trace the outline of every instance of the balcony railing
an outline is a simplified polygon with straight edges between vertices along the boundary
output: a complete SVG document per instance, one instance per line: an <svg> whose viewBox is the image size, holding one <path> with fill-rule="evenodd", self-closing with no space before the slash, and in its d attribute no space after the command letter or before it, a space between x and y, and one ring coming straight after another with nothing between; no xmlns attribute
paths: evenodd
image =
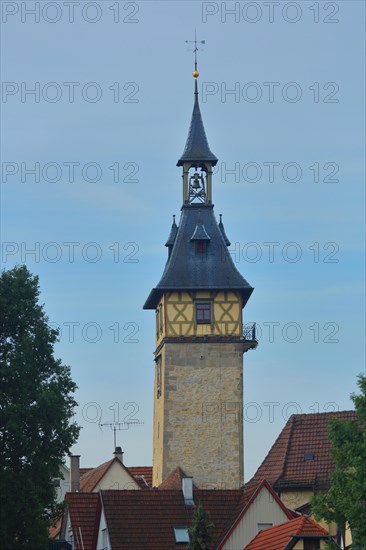
<svg viewBox="0 0 366 550"><path fill-rule="evenodd" d="M257 342L256 333L256 323L251 323L249 324L245 324L243 327L243 336L245 341L253 342Z"/></svg>

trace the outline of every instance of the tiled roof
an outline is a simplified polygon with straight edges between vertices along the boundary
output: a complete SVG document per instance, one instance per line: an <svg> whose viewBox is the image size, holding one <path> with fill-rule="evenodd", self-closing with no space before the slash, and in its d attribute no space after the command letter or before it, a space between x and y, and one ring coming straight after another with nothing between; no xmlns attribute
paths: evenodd
<svg viewBox="0 0 366 550"><path fill-rule="evenodd" d="M270 528L260 531L256 536L245 548L245 550L284 550L287 544L291 541L294 536L297 538L301 538L301 536L314 536L314 538L323 538L328 537L328 532L310 518L305 516L300 517Z"/></svg>
<svg viewBox="0 0 366 550"><path fill-rule="evenodd" d="M90 468L91 467L87 468L80 468L80 476L82 476L91 470L95 469L94 468Z"/></svg>
<svg viewBox="0 0 366 550"><path fill-rule="evenodd" d="M53 540L54 539L55 539L59 536L61 528L61 521L62 521L61 519L57 521L56 525L49 528L49 538Z"/></svg>
<svg viewBox="0 0 366 550"><path fill-rule="evenodd" d="M152 487L152 466L137 466L135 467L126 467L126 468L139 484L141 488L145 489L150 487Z"/></svg>
<svg viewBox="0 0 366 550"><path fill-rule="evenodd" d="M154 489L150 491L102 491L101 494L112 548L130 548L136 550L162 550L176 548L173 526L191 526L194 506L185 506L182 491ZM204 510L210 514L210 520L214 523L213 542L218 543L235 518L234 514L242 495L242 490L195 490L194 499L196 503L201 502Z"/></svg>
<svg viewBox="0 0 366 550"><path fill-rule="evenodd" d="M187 477L183 470L179 467L176 467L171 473L159 486L159 490L182 490L182 479ZM193 487L196 488L196 487L193 483Z"/></svg>
<svg viewBox="0 0 366 550"><path fill-rule="evenodd" d="M100 481L114 461L120 459L114 458L106 462L95 468L90 468L85 474L80 477L80 492L92 492L95 487Z"/></svg>
<svg viewBox="0 0 366 550"><path fill-rule="evenodd" d="M331 442L328 436L328 424L330 418L337 418L343 420L356 420L356 411L342 411L338 412L313 414L304 414L292 415L259 468L248 485L257 484L265 479L277 490L281 490L293 488L310 487L316 490L327 490L329 486L329 477L334 468L334 464L330 453ZM311 460L305 460L305 453L314 453Z"/></svg>
<svg viewBox="0 0 366 550"><path fill-rule="evenodd" d="M80 468L80 492L92 492L96 486L101 480L114 461L120 460L116 457L102 464L95 468ZM131 467L127 467L123 465L128 472L132 476L142 489L151 488L152 482L152 466Z"/></svg>
<svg viewBox="0 0 366 550"><path fill-rule="evenodd" d="M99 493L75 493L66 493L67 510L69 514L73 531L75 550L80 550L93 549L96 545L101 507ZM63 520L65 522L65 514Z"/></svg>

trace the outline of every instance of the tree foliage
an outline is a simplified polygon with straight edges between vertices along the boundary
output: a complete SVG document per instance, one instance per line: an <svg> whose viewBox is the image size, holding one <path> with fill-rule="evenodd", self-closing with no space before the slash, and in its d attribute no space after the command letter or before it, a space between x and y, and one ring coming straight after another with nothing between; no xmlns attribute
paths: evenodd
<svg viewBox="0 0 366 550"><path fill-rule="evenodd" d="M214 524L210 520L208 515L205 511L200 502L195 509L193 515L192 522L192 526L188 529L190 537L190 542L188 548L191 550L210 550L211 546L212 535L212 531L214 528Z"/></svg>
<svg viewBox="0 0 366 550"><path fill-rule="evenodd" d="M50 327L42 305L38 303L39 294L38 277L31 274L25 266L17 266L11 270L2 272L0 278L0 305L1 309L0 332L0 489L1 495L0 514L0 547L15 550L44 548L48 539L48 527L60 511L60 506L56 504L53 478L60 478L60 463L78 437L79 427L71 421L76 403L73 396L76 386L70 375L70 368L61 364L61 360L53 358L54 346L59 333Z"/></svg>
<svg viewBox="0 0 366 550"><path fill-rule="evenodd" d="M351 421L346 421L334 418L330 420L329 435L332 442L332 454L335 464L335 470L331 477L331 485L329 491L325 494L315 496L312 501L313 513L317 520L324 519L329 522L334 521L343 529L347 521L351 530L353 546L363 550L366 550L366 375L358 375L358 385L361 391L360 395L352 394L351 396L357 415L357 420Z"/></svg>

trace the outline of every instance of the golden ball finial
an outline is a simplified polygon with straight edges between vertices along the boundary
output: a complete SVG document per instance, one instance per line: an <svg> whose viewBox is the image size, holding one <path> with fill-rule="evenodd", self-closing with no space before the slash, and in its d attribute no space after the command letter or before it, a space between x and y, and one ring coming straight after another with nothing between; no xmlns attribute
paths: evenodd
<svg viewBox="0 0 366 550"><path fill-rule="evenodd" d="M198 70L194 70L192 73L193 76L196 80L199 76L199 74Z"/></svg>

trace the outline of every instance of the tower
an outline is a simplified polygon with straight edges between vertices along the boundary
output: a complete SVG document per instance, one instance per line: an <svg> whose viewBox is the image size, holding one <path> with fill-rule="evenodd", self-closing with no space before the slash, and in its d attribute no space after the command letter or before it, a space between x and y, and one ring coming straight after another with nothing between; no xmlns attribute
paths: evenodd
<svg viewBox="0 0 366 550"><path fill-rule="evenodd" d="M237 270L228 251L229 244L220 215L220 223L216 221L212 199L212 170L218 160L209 147L199 106L197 79L199 75L195 64L194 79L194 106L187 140L184 151L177 164L183 171L183 201L179 226L174 220L167 243L168 258L161 280L148 296L143 309L154 309L156 313L156 328L153 453L153 485L157 486L179 465L199 488L238 488L243 482L243 352L256 347L255 327L243 331L242 311L252 293L253 289Z"/></svg>

